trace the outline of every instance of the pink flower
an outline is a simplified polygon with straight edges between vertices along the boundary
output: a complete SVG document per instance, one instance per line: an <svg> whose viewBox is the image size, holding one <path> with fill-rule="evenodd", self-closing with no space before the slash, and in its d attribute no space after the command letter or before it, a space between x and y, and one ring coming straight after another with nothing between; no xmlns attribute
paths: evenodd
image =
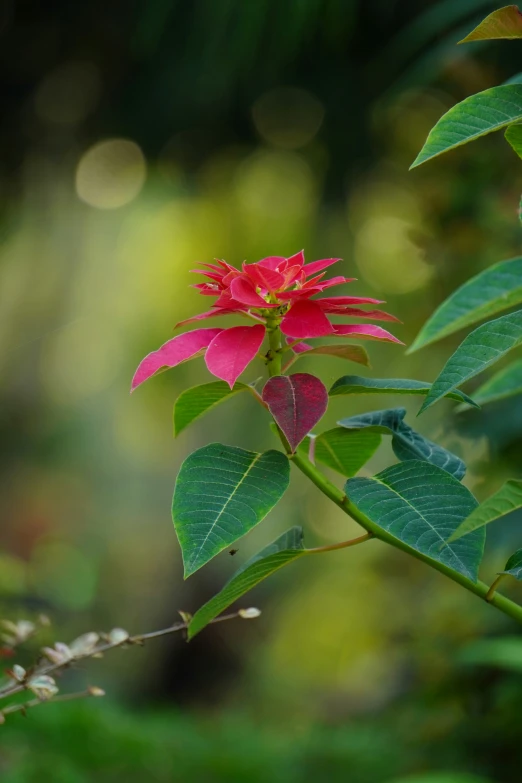
<svg viewBox="0 0 522 783"><path fill-rule="evenodd" d="M399 321L393 316L380 310L364 310L359 306L381 304L380 300L362 297L336 296L313 297L334 286L352 282L353 279L339 276L324 281L325 270L340 260L335 258L321 260L306 264L302 251L290 257L270 256L255 263L243 263L241 271L221 260L193 271L207 279L193 286L203 295L216 298L210 310L178 323L177 327L222 315L234 314L256 321L255 325L230 327L226 329L212 328L196 329L173 338L141 361L132 382L131 391L162 369L172 367L204 353L208 369L216 377L225 381L232 387L239 376L260 351L266 333L267 323L279 325L282 332L290 342L328 336L336 337L349 336L358 339L366 339L400 343L398 339L382 328L374 325L346 323L332 323L329 316L387 321ZM307 349L301 344L295 343L296 353Z"/></svg>

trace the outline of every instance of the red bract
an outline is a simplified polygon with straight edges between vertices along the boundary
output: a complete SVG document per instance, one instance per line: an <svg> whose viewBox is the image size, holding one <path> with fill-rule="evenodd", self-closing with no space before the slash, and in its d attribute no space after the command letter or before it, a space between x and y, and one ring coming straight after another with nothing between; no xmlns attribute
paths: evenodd
<svg viewBox="0 0 522 783"><path fill-rule="evenodd" d="M282 333L293 340L311 339L330 335L336 337L349 336L359 339L379 340L400 343L398 339L383 329L374 325L340 324L332 323L327 316L333 316L396 322L395 316L379 310L362 310L359 305L380 304L380 300L364 297L334 296L314 297L334 286L352 282L352 278L338 276L324 281L325 269L341 260L334 258L324 259L306 264L303 251L290 257L270 256L255 263L244 263L241 271L221 259L194 271L207 279L194 285L202 295L216 297L210 310L178 323L177 327L222 315L236 315L256 321L258 325L223 329L198 329L172 339L141 362L132 382L132 390L163 368L172 367L206 350L206 364L211 373L227 382L232 387L237 378L259 352L267 329L280 328Z"/></svg>
<svg viewBox="0 0 522 783"><path fill-rule="evenodd" d="M274 419L284 434L293 452L299 444L320 420L326 411L328 403L328 391L321 381L314 376L306 373L299 373L287 376L280 375L270 378L263 389L262 398L267 405Z"/></svg>

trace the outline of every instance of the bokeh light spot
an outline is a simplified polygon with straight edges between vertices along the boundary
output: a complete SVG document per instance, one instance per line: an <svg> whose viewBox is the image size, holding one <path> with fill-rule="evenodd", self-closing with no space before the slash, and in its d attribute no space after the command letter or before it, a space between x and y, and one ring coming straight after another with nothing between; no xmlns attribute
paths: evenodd
<svg viewBox="0 0 522 783"><path fill-rule="evenodd" d="M423 259L421 249L414 244L410 237L412 229L411 224L397 217L384 215L370 218L362 225L356 236L355 258L362 275L373 287L386 293L399 294L409 293L425 286L432 279L434 269Z"/></svg>
<svg viewBox="0 0 522 783"><path fill-rule="evenodd" d="M47 75L38 87L34 100L35 110L40 119L50 124L73 126L83 121L95 107L100 93L100 78L98 70L91 62L74 62L59 67Z"/></svg>
<svg viewBox="0 0 522 783"><path fill-rule="evenodd" d="M254 104L252 108L252 117L257 130L263 139L275 146L285 149L296 149L306 145L315 137L321 126L324 116L324 108L320 101L309 92L301 89L286 87L269 91L260 97Z"/></svg>
<svg viewBox="0 0 522 783"><path fill-rule="evenodd" d="M112 209L124 206L134 200L142 189L146 176L146 161L140 148L135 142L124 139L111 139L98 143L85 152L79 162L76 173L76 190L79 197L89 205L101 209Z"/></svg>

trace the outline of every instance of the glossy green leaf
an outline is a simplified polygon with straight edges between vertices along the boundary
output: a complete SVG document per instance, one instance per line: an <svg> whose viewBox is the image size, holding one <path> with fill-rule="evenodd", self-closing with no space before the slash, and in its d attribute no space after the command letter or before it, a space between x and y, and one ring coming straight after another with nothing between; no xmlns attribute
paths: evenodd
<svg viewBox="0 0 522 783"><path fill-rule="evenodd" d="M369 428L373 431L392 435L392 447L397 457L402 461L411 460L425 460L436 465L459 479L465 475L466 466L461 459L439 445L432 442L415 431L403 421L407 411L403 407L372 412L344 419L338 422L340 426L350 429L364 429Z"/></svg>
<svg viewBox="0 0 522 783"><path fill-rule="evenodd" d="M513 39L522 38L522 15L516 5L509 5L494 11L490 14L462 40L458 43L464 43L483 40L504 39Z"/></svg>
<svg viewBox="0 0 522 783"><path fill-rule="evenodd" d="M497 263L472 278L460 287L443 302L423 327L408 351L410 353L466 327L491 317L522 302L522 256Z"/></svg>
<svg viewBox="0 0 522 783"><path fill-rule="evenodd" d="M174 405L173 417L174 421L174 433L177 437L187 426L223 401L242 391L246 391L248 387L241 383L236 383L231 391L227 382L218 381L191 388L183 392L177 399Z"/></svg>
<svg viewBox="0 0 522 783"><path fill-rule="evenodd" d="M434 465L419 461L411 461L388 468L372 478L355 477L346 482L346 493L351 502L374 523L413 549L476 581L484 547L485 533L483 528L451 544L443 545L462 521L468 517L477 504L471 492L448 473Z"/></svg>
<svg viewBox="0 0 522 783"><path fill-rule="evenodd" d="M515 553L511 555L506 564L503 571L499 573L506 574L513 576L516 580L522 580L522 549L518 549Z"/></svg>
<svg viewBox="0 0 522 783"><path fill-rule="evenodd" d="M447 151L490 133L522 120L522 84L510 84L494 87L471 96L462 101L445 113L430 132L424 145L411 167L411 169Z"/></svg>
<svg viewBox="0 0 522 783"><path fill-rule="evenodd" d="M505 138L518 156L522 159L522 124L513 124L508 127L505 132Z"/></svg>
<svg viewBox="0 0 522 783"><path fill-rule="evenodd" d="M340 427L328 430L315 438L315 459L330 468L346 477L354 476L372 456L380 445L381 437L379 433L368 430L350 430Z"/></svg>
<svg viewBox="0 0 522 783"><path fill-rule="evenodd" d="M431 384L426 382L408 379L379 379L356 376L344 376L336 381L328 392L330 396L358 394L392 394L425 395L430 391ZM456 390L445 396L478 407L470 397L459 390Z"/></svg>
<svg viewBox="0 0 522 783"><path fill-rule="evenodd" d="M434 383L419 412L419 414L467 380L477 375L497 361L508 352L522 343L522 310L488 322L474 330L461 344L448 361Z"/></svg>
<svg viewBox="0 0 522 783"><path fill-rule="evenodd" d="M470 516L464 520L454 532L448 540L449 543L462 537L477 529L482 527L522 507L522 480L518 480L512 479L507 481L496 493L487 499L471 512Z"/></svg>
<svg viewBox="0 0 522 783"><path fill-rule="evenodd" d="M181 546L186 578L258 524L282 497L289 483L289 463L287 457L279 451L271 450L261 454L217 443L213 443L194 452L183 462L176 482L172 510L174 525Z"/></svg>
<svg viewBox="0 0 522 783"><path fill-rule="evenodd" d="M361 346L350 344L328 344L315 346L309 350L298 353L296 359L313 355L325 355L351 361L365 366L370 368L370 361L367 351Z"/></svg>
<svg viewBox="0 0 522 783"><path fill-rule="evenodd" d="M483 384L474 394L475 401L481 405L497 401L520 394L522 394L522 359L518 359L496 373Z"/></svg>
<svg viewBox="0 0 522 783"><path fill-rule="evenodd" d="M302 528L297 526L290 529L244 564L234 575L221 591L195 613L188 628L188 634L189 640L200 631L213 619L253 587L279 569L307 553L303 544L303 533Z"/></svg>

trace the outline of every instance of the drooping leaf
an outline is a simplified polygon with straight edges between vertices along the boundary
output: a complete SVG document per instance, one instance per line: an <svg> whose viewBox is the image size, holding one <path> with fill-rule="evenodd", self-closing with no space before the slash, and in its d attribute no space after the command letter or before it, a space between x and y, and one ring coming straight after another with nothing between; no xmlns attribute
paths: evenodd
<svg viewBox="0 0 522 783"><path fill-rule="evenodd" d="M238 570L221 591L195 613L188 628L188 639L192 638L212 620L253 587L279 569L307 553L303 544L303 533L302 528L297 526L290 529L258 553L248 561Z"/></svg>
<svg viewBox="0 0 522 783"><path fill-rule="evenodd" d="M423 327L407 353L410 353L466 327L493 316L522 302L522 257L518 257L495 264L472 278L460 287L443 302Z"/></svg>
<svg viewBox="0 0 522 783"><path fill-rule="evenodd" d="M187 426L223 401L249 388L244 384L237 382L231 390L225 381L218 381L191 388L183 392L177 399L174 405L173 417L174 423L174 435L178 436Z"/></svg>
<svg viewBox="0 0 522 783"><path fill-rule="evenodd" d="M487 499L471 512L470 516L466 518L452 534L448 541L450 543L468 534L473 531L486 525L522 507L522 480L511 479L506 482L498 491Z"/></svg>
<svg viewBox="0 0 522 783"><path fill-rule="evenodd" d="M522 343L522 310L516 312L488 322L474 330L461 344L450 358L433 384L419 412L421 413L440 399L469 379L477 375L497 361L508 352Z"/></svg>
<svg viewBox="0 0 522 783"><path fill-rule="evenodd" d="M442 563L476 582L484 546L485 534L484 529L477 530L459 541L443 546L454 531L469 515L477 505L472 493L447 472L434 465L419 461L409 461L390 467L372 478L352 477L346 484L346 493L351 502L367 517L378 526L413 549L436 561Z"/></svg>
<svg viewBox="0 0 522 783"><path fill-rule="evenodd" d="M315 459L346 477L354 476L372 456L380 445L381 437L379 433L368 430L349 430L342 427L338 427L328 430L315 438Z"/></svg>
<svg viewBox="0 0 522 783"><path fill-rule="evenodd" d="M368 428L372 431L392 435L392 447L397 457L402 461L411 460L425 460L439 467L460 480L464 475L466 470L464 462L457 456L413 430L404 420L406 409L401 408L376 411L347 418L337 422L340 426L349 429L364 429Z"/></svg>
<svg viewBox="0 0 522 783"><path fill-rule="evenodd" d="M222 331L213 339L208 348L205 357L205 361L210 372L217 377L227 382L232 389L239 376L256 356L263 342L265 334L265 325L257 324L253 326L242 326L232 327Z"/></svg>
<svg viewBox="0 0 522 783"><path fill-rule="evenodd" d="M514 124L507 127L505 134L505 138L518 156L522 158L522 124Z"/></svg>
<svg viewBox="0 0 522 783"><path fill-rule="evenodd" d="M361 346L349 344L328 344L318 346L310 347L299 352L300 356L319 355L324 355L331 356L358 363L370 368L370 363L368 354L365 349Z"/></svg>
<svg viewBox="0 0 522 783"><path fill-rule="evenodd" d="M474 394L475 401L479 404L482 405L501 400L515 395L522 394L522 359L518 359L496 373L483 384Z"/></svg>
<svg viewBox="0 0 522 783"><path fill-rule="evenodd" d="M522 15L516 5L509 5L494 11L490 14L462 40L458 43L465 43L474 41L498 39L513 39L522 38Z"/></svg>
<svg viewBox="0 0 522 783"><path fill-rule="evenodd" d="M293 451L320 420L326 411L328 403L328 393L326 388L319 379L309 373L298 373L288 376L281 375L270 378L263 388L262 397L269 409L274 419L284 434Z"/></svg>
<svg viewBox="0 0 522 783"><path fill-rule="evenodd" d="M179 335L168 341L155 351L151 352L142 360L137 369L131 383L131 391L135 390L138 386L164 368L172 368L183 362L196 356L210 344L215 337L221 333L222 329L199 329Z"/></svg>
<svg viewBox="0 0 522 783"><path fill-rule="evenodd" d="M176 482L172 510L174 525L181 546L186 577L192 574L221 551L232 544L259 523L281 498L289 484L289 463L286 455L274 450L257 453L217 443L213 443L194 452L183 462Z"/></svg>
<svg viewBox="0 0 522 783"><path fill-rule="evenodd" d="M425 144L410 168L413 168L447 151L490 133L522 120L522 84L509 84L491 88L468 97L445 113L430 132Z"/></svg>
<svg viewBox="0 0 522 783"><path fill-rule="evenodd" d="M516 580L522 580L522 549L518 549L513 555L512 554L506 563L504 570L500 573L512 575Z"/></svg>
<svg viewBox="0 0 522 783"><path fill-rule="evenodd" d="M345 376L338 379L333 385L329 391L330 396L358 394L403 394L426 395L431 388L431 384L426 382L408 379L383 379L367 378L359 376ZM478 407L470 397L459 390L456 390L445 396Z"/></svg>

